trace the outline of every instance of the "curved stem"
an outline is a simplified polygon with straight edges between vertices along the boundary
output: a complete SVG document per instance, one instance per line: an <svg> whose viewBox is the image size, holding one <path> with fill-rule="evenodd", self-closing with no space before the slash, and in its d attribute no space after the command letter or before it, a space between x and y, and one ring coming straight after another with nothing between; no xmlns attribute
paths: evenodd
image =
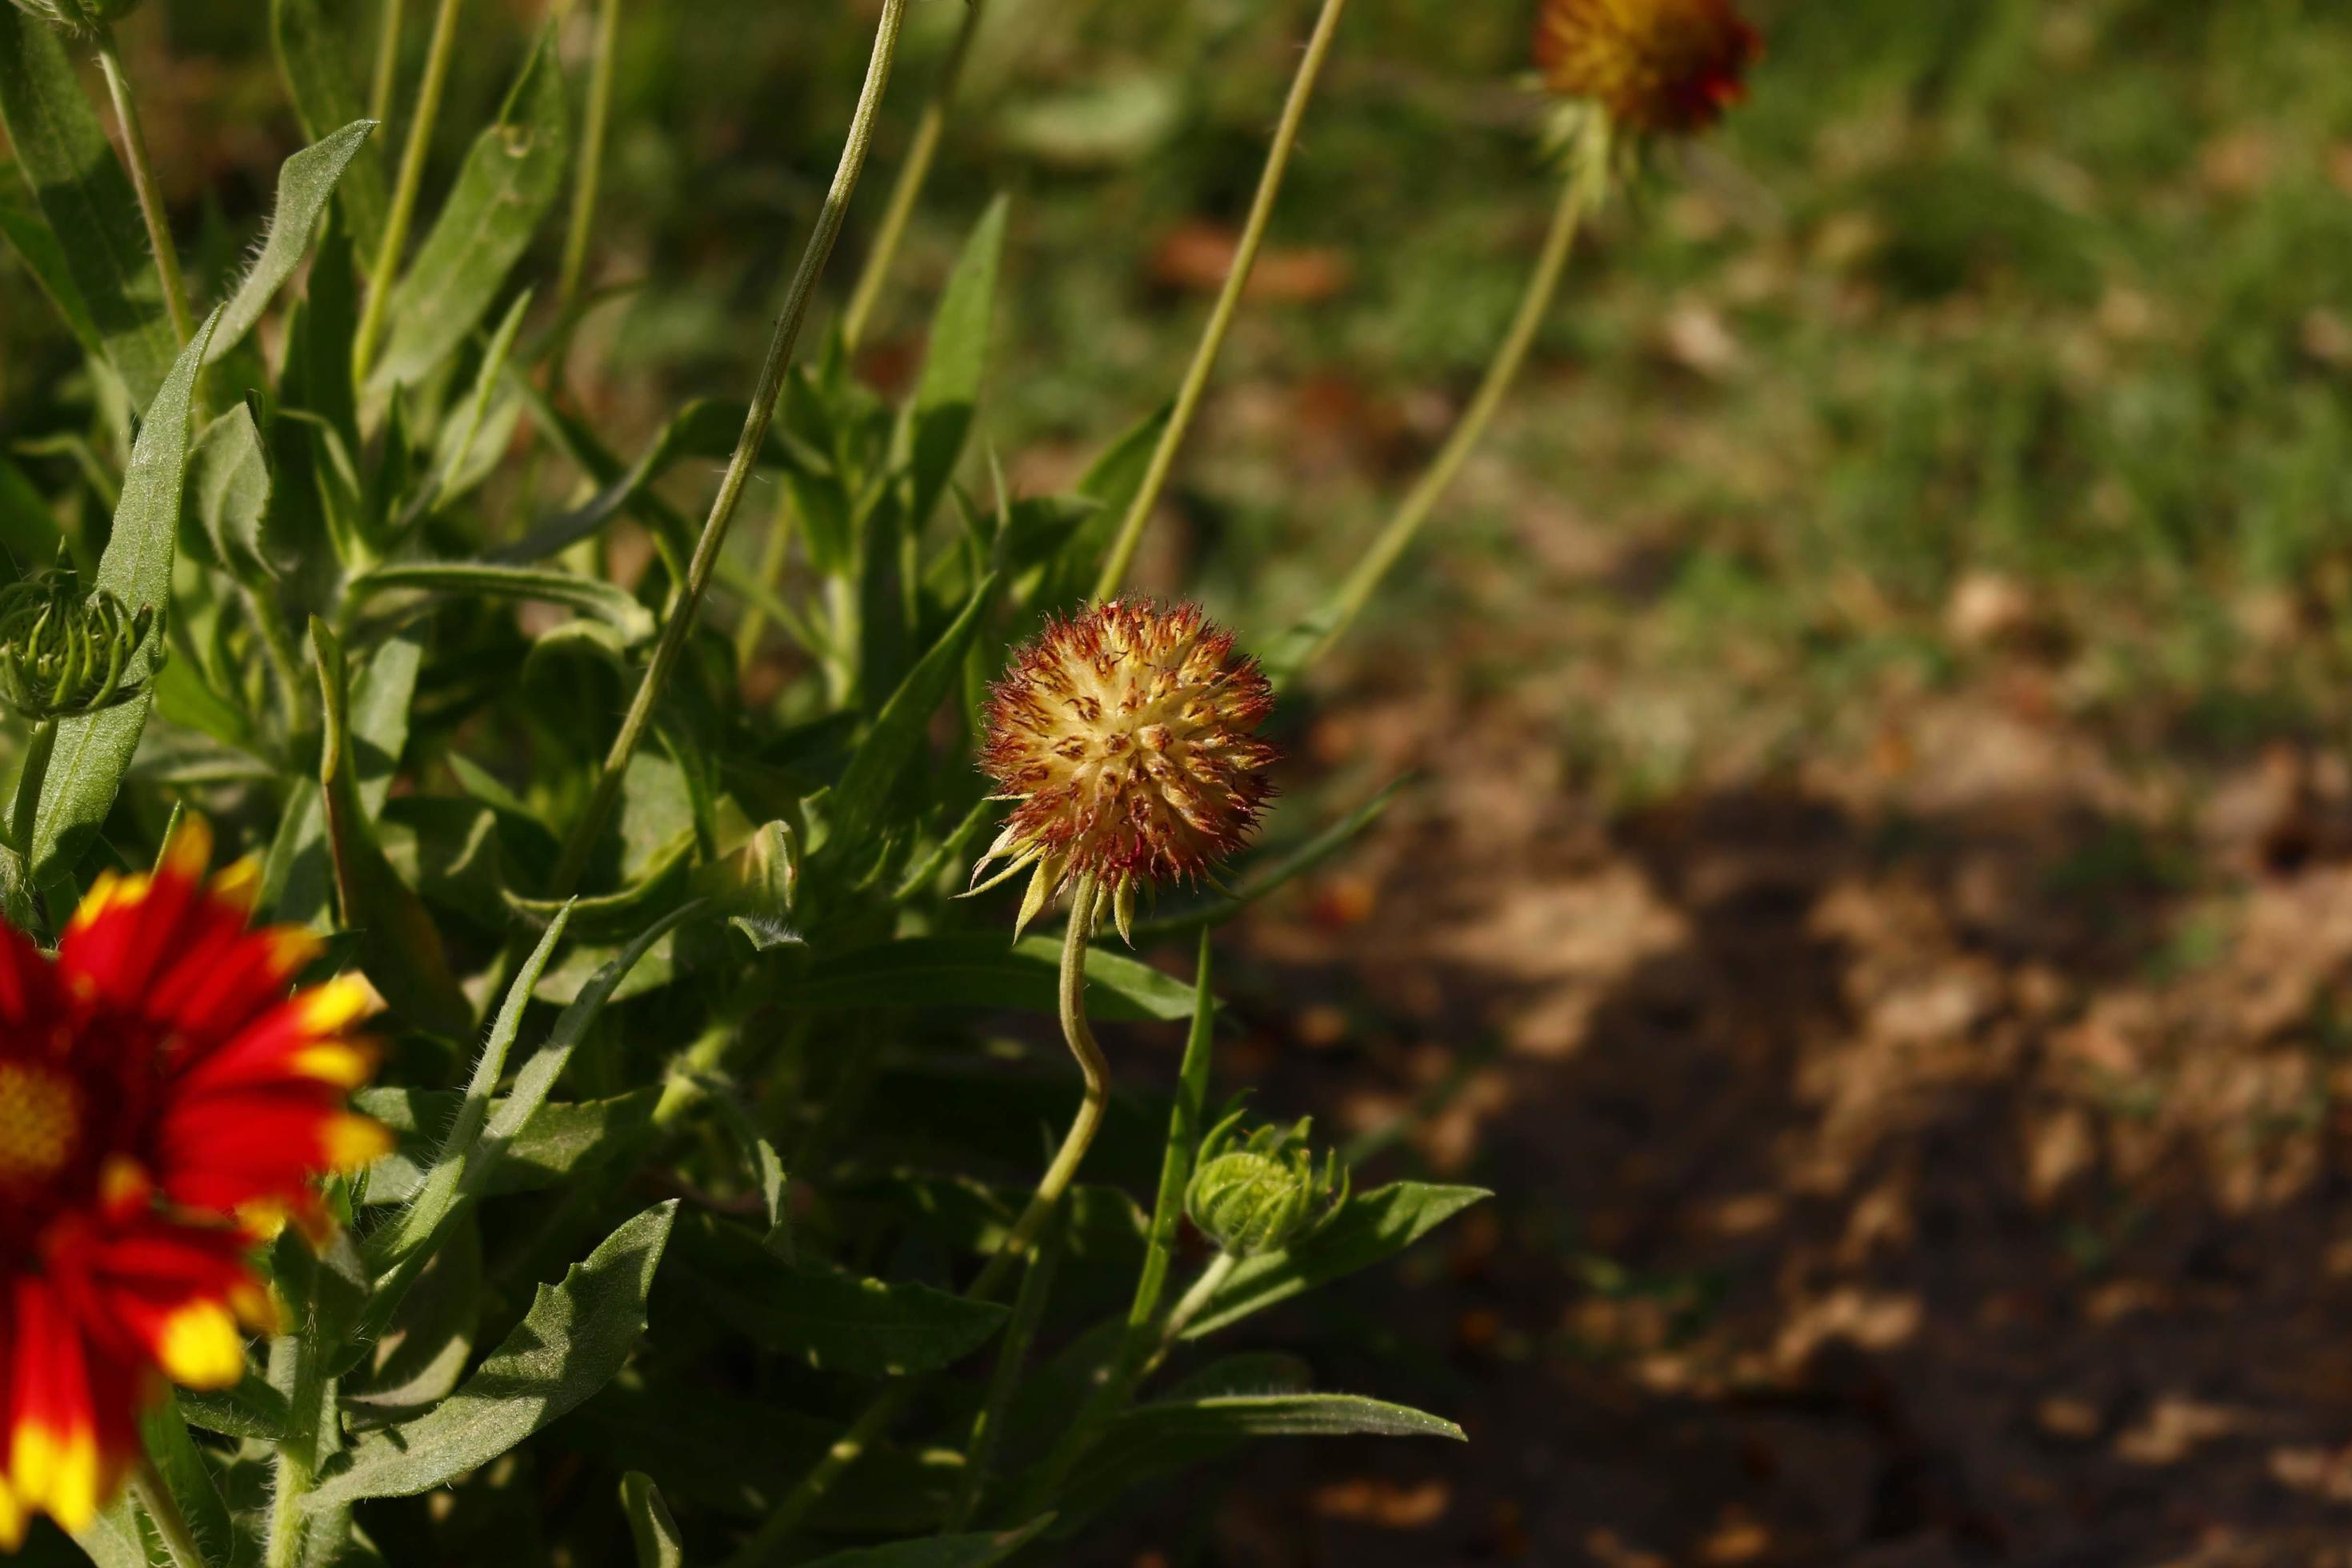
<svg viewBox="0 0 2352 1568"><path fill-rule="evenodd" d="M583 142L562 265L557 299L559 307L568 306L575 297L584 271L599 195L614 89L621 0L601 0L583 136Z"/></svg>
<svg viewBox="0 0 2352 1568"><path fill-rule="evenodd" d="M179 258L154 175L142 121L110 26L100 26L95 35L95 48L123 139L125 159L161 281L167 309L178 342L184 345L192 339L194 325Z"/></svg>
<svg viewBox="0 0 2352 1568"><path fill-rule="evenodd" d="M404 0L382 0L377 51L373 68L369 115L381 123L388 122L397 78L399 45L404 21Z"/></svg>
<svg viewBox="0 0 2352 1568"><path fill-rule="evenodd" d="M1085 960L1097 900L1097 883L1092 876L1085 876L1076 885L1061 961L1058 989L1059 1015L1065 1038L1083 1074L1085 1086L1081 1105L1052 1163L996 1255L966 1293L973 1300L987 1300L1008 1274L1032 1252L1035 1239L1076 1175L1108 1110L1108 1064L1094 1037L1084 1006Z"/></svg>
<svg viewBox="0 0 2352 1568"><path fill-rule="evenodd" d="M653 709L694 627L701 601L768 430L812 299L837 239L867 154L877 114L894 62L907 0L886 0L867 71L839 164L777 321L741 434L658 641L584 810L571 834L549 894L565 897L576 888L599 834L617 800L623 773L650 722Z"/></svg>
<svg viewBox="0 0 2352 1568"><path fill-rule="evenodd" d="M956 37L932 87L842 320L842 335L845 346L854 350L862 340L943 138L945 124L987 0L965 0L966 10Z"/></svg>
<svg viewBox="0 0 2352 1568"><path fill-rule="evenodd" d="M353 382L365 383L382 334L386 311L414 217L456 41L457 21L464 0L439 0L414 118L408 131L385 226L369 272L368 293L353 345Z"/></svg>
<svg viewBox="0 0 2352 1568"><path fill-rule="evenodd" d="M1092 596L1098 601L1113 597L1118 591L1198 410L1261 249L1308 105L1328 58L1347 0L1324 0L1317 25L1301 58L1230 269L1139 489L1123 521Z"/></svg>
<svg viewBox="0 0 2352 1568"><path fill-rule="evenodd" d="M1075 888L1060 968L1059 1011L1066 1039L1087 1080L1083 1100L1060 1149L1003 1244L967 1292L970 1300L988 1300L1013 1268L1033 1253L1036 1238L1067 1189L1101 1124L1108 1101L1108 1068L1084 1011L1085 957L1094 925L1097 888L1093 877L1086 877ZM902 1377L891 1382L781 1502L731 1562L730 1568L751 1568L770 1562L777 1550L793 1535L850 1464L887 1430L921 1384L919 1377Z"/></svg>
<svg viewBox="0 0 2352 1568"><path fill-rule="evenodd" d="M1515 316L1489 365L1480 387L1440 450L1342 585L1329 620L1303 658L1282 674L1287 679L1322 657L1340 640L1419 532L1486 432L1523 366L1554 299L1583 221L1599 206L1606 193L1609 155L1606 133L1596 130L1580 153L1578 167L1565 179L1543 247Z"/></svg>
<svg viewBox="0 0 2352 1568"><path fill-rule="evenodd" d="M151 1457L142 1449L135 1462L129 1487L162 1539L177 1568L208 1568L208 1561L168 1486Z"/></svg>

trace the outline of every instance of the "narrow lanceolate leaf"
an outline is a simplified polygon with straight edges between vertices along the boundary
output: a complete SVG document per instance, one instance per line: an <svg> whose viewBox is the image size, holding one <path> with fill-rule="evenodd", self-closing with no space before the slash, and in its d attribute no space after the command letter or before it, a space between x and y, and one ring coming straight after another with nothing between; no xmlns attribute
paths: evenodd
<svg viewBox="0 0 2352 1568"><path fill-rule="evenodd" d="M191 543L200 552L208 547L215 565L224 567L247 583L278 575L265 545L264 528L272 492L272 479L250 408L241 403L210 423L194 440L189 458L188 488L203 533Z"/></svg>
<svg viewBox="0 0 2352 1568"><path fill-rule="evenodd" d="M12 189L0 193L0 237L5 237L52 303L80 346L95 362L107 363L106 346L83 299L64 251L42 214ZM13 186L14 177L1 175Z"/></svg>
<svg viewBox="0 0 2352 1568"><path fill-rule="evenodd" d="M922 752L930 720L953 686L967 647L999 581L992 573L981 581L961 615L909 672L877 715L872 728L828 796L834 840L854 846L862 844L883 814L902 776Z"/></svg>
<svg viewBox="0 0 2352 1568"><path fill-rule="evenodd" d="M216 311L181 354L150 405L125 476L110 540L92 584L111 591L129 607L154 607L160 620L167 611L184 487L192 384L218 316ZM62 721L37 808L29 859L33 884L47 889L68 875L110 809L137 748L152 698L143 695L98 713ZM127 666L126 680L143 680L151 674L161 638L152 634Z"/></svg>
<svg viewBox="0 0 2352 1568"><path fill-rule="evenodd" d="M390 302L394 325L370 384L379 391L420 381L459 346L482 321L562 186L568 143L568 109L551 26L535 47L498 121L477 138L444 209Z"/></svg>
<svg viewBox="0 0 2352 1568"><path fill-rule="evenodd" d="M1008 948L1000 934L906 938L824 958L803 984L780 1000L781 1005L812 1010L946 1006L1018 1010L1051 1014L1056 1011L1061 939L1034 936ZM1133 959L1095 948L1086 955L1089 1009L1097 1018L1112 1021L1180 1021L1192 1016L1192 987Z"/></svg>
<svg viewBox="0 0 2352 1568"><path fill-rule="evenodd" d="M332 193L377 126L374 121L356 120L288 159L280 170L275 212L265 242L252 268L226 306L207 356L207 363L218 360L245 337L259 321L270 300L298 266Z"/></svg>
<svg viewBox="0 0 2352 1568"><path fill-rule="evenodd" d="M803 1568L994 1568L1037 1537L1053 1521L1048 1515L1015 1530L938 1536L835 1553L804 1564Z"/></svg>
<svg viewBox="0 0 2352 1568"><path fill-rule="evenodd" d="M961 458L972 424L984 374L1009 209L1009 199L1000 195L982 215L949 279L933 319L927 358L911 412L909 473L914 496L908 513L911 527L919 531L929 520Z"/></svg>
<svg viewBox="0 0 2352 1568"><path fill-rule="evenodd" d="M472 1011L449 966L438 932L420 897L400 877L385 857L359 788L358 767L350 721L349 687L342 650L323 621L313 616L311 638L320 687L323 729L320 782L342 924L357 933L360 967L405 1021L457 1038L471 1028Z"/></svg>
<svg viewBox="0 0 2352 1568"><path fill-rule="evenodd" d="M648 1210L623 1225L557 1286L541 1287L522 1322L456 1392L426 1415L363 1437L351 1448L349 1465L328 1473L305 1502L314 1511L331 1511L363 1499L415 1495L430 1490L503 1454L583 1403L618 1373L646 1325L646 1302L677 1211L673 1201Z"/></svg>
<svg viewBox="0 0 2352 1568"><path fill-rule="evenodd" d="M1147 1404L1122 1416L1114 1427L1113 1440L1153 1445L1206 1438L1292 1436L1433 1436L1465 1441L1465 1435L1455 1423L1405 1406L1362 1396L1334 1394L1291 1393L1253 1395L1223 1395Z"/></svg>
<svg viewBox="0 0 2352 1568"><path fill-rule="evenodd" d="M5 128L21 170L55 237L84 307L136 409L145 409L173 368L176 346L133 191L57 31L12 5L0 8L0 128Z"/></svg>
<svg viewBox="0 0 2352 1568"><path fill-rule="evenodd" d="M362 118L362 104L344 55L346 27L331 26L321 16L319 0L270 0L271 36L280 68L305 135L316 142ZM356 152L338 189L339 204L362 255L373 256L382 234L389 204L384 155L378 144L366 143Z"/></svg>
<svg viewBox="0 0 2352 1568"><path fill-rule="evenodd" d="M1398 1254L1454 1215L1491 1195L1482 1189L1403 1182L1357 1195L1329 1223L1294 1247L1242 1261L1186 1330L1184 1338L1194 1339L1214 1332L1256 1311Z"/></svg>
<svg viewBox="0 0 2352 1568"><path fill-rule="evenodd" d="M635 1143L648 1129L662 1091L659 1085L648 1085L618 1096L579 1101L546 1103L512 1143L503 1150L482 1187L485 1196L543 1190L593 1169ZM363 1198L368 1206L404 1204L422 1193L426 1174L446 1149L441 1137L453 1126L464 1096L457 1091L379 1088L360 1090L354 1097L354 1107L389 1127L401 1140L401 1147L370 1167Z"/></svg>
<svg viewBox="0 0 2352 1568"><path fill-rule="evenodd" d="M796 1358L815 1370L873 1376L923 1373L951 1364L985 1344L1003 1322L1008 1310L916 1284L889 1283L782 1259L763 1246L760 1237L707 1215L696 1215L684 1227L672 1279L681 1307L719 1315L765 1350Z"/></svg>
<svg viewBox="0 0 2352 1568"><path fill-rule="evenodd" d="M536 600L566 605L612 625L633 643L650 637L656 627L653 614L625 592L611 584L565 572L478 563L411 563L376 568L352 582L350 592L357 598L398 590Z"/></svg>
<svg viewBox="0 0 2352 1568"><path fill-rule="evenodd" d="M654 1479L643 1471L631 1471L624 1475L620 1490L621 1503L629 1523L639 1568L686 1568L687 1562L682 1535Z"/></svg>

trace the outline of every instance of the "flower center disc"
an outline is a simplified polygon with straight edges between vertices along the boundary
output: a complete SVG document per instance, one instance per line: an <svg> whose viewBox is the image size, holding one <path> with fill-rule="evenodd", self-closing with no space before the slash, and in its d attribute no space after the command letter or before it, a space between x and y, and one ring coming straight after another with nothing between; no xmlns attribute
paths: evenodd
<svg viewBox="0 0 2352 1568"><path fill-rule="evenodd" d="M82 1096L76 1082L49 1068L21 1062L0 1062L0 1188L26 1187L50 1179L64 1170L75 1154L83 1121Z"/></svg>

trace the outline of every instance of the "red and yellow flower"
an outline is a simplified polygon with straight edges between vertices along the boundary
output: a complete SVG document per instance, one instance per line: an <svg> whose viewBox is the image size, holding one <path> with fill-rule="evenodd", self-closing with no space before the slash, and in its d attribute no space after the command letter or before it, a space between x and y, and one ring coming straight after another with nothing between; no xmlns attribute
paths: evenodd
<svg viewBox="0 0 2352 1568"><path fill-rule="evenodd" d="M242 1331L270 1327L271 1300L248 1256L275 1226L290 1217L315 1232L327 1223L316 1175L359 1169L389 1149L385 1130L346 1109L346 1094L372 1072L374 1052L354 1031L374 1005L373 993L356 976L289 994L295 976L320 955L319 940L305 930L248 926L259 870L249 859L208 878L212 836L192 818L174 832L152 874L102 876L80 906L53 957L15 931L0 926L0 1546L14 1547L37 1512L77 1531L109 1500L138 1452L137 1417L173 1382L205 1390L234 1386L247 1373Z"/></svg>
<svg viewBox="0 0 2352 1568"><path fill-rule="evenodd" d="M1618 125L1636 133L1685 135L1706 130L1745 94L1745 74L1762 52L1760 37L1728 0L1543 0L1537 26L1536 59L1549 87L1563 94L1599 102Z"/></svg>

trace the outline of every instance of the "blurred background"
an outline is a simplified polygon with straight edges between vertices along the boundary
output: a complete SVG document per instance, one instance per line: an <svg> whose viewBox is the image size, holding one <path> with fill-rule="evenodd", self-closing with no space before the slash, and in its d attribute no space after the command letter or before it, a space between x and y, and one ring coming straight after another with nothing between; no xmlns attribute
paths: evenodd
<svg viewBox="0 0 2352 1568"><path fill-rule="evenodd" d="M1327 1387L1362 1387L1459 1417L1474 1442L1267 1446L1204 1489L1154 1499L1088 1562L1113 1565L2352 1563L2352 8L2317 0L1750 0L1769 49L1747 106L1613 211L1581 256L1514 405L1377 610L1287 714L1286 834L1410 780L1365 843L1229 933L1223 964L1247 1026L1219 1064L1269 1114L1313 1110L1362 1157L1359 1178L1430 1172L1499 1192L1390 1278L1266 1319L1262 1342L1310 1353ZM1140 574L1266 639L1351 561L1466 397L1514 303L1552 201L1526 72L1531 0L1355 0L1247 310ZM962 236L996 190L1014 193L1009 294L982 429L1022 489L1055 486L1171 391L1224 265L1311 8L1295 0L993 0L960 117L863 368L893 386L920 363L919 324ZM617 287L578 341L573 384L610 443L628 450L687 395L738 397L839 144L875 5L629 4L594 280ZM122 32L194 272L232 268L297 138L254 5L155 0ZM76 353L13 257L0 251L0 441L63 487L85 412L40 401ZM538 0L475 0L438 165L452 167L547 13ZM875 164L833 277L845 286L960 5L919 0ZM1139 1038L1121 1070L1166 1074L1174 1042ZM354 58L374 36L373 5L350 5Z"/></svg>

